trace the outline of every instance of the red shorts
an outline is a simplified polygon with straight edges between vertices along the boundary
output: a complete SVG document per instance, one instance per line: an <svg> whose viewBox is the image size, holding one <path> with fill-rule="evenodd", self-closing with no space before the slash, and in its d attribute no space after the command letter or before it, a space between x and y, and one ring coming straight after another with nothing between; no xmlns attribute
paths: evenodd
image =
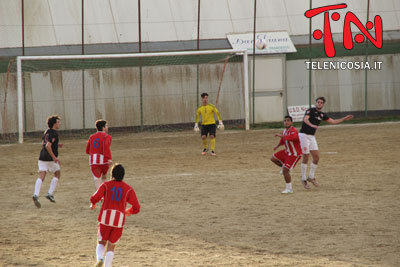
<svg viewBox="0 0 400 267"><path fill-rule="evenodd" d="M91 166L92 175L97 178L101 178L101 177L103 174L106 175L108 171L109 167L109 165L107 164L104 164L100 165L91 165L90 168Z"/></svg>
<svg viewBox="0 0 400 267"><path fill-rule="evenodd" d="M121 226L121 228L104 225L99 223L98 240L99 241L105 240L110 242L111 243L115 244L116 243L119 241L122 235L123 228Z"/></svg>
<svg viewBox="0 0 400 267"><path fill-rule="evenodd" d="M299 160L300 160L301 156L288 155L285 151L286 150L282 150L272 155L276 158L282 163L284 167L290 170L294 168Z"/></svg>

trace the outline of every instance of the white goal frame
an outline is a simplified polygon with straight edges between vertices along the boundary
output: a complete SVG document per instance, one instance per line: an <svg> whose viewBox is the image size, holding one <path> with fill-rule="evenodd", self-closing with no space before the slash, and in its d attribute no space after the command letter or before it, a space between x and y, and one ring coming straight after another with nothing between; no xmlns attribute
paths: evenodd
<svg viewBox="0 0 400 267"><path fill-rule="evenodd" d="M49 56L17 56L17 83L18 105L18 137L19 143L23 143L24 137L24 112L25 114L24 105L23 84L22 65L22 61L35 60L58 60L81 59L86 59L129 58L146 57L169 56L199 55L216 54L220 54L225 53L243 55L243 77L245 118L245 129L250 130L249 94L248 63L248 54L247 50L227 49L223 49L221 50L208 50L194 51L172 52L150 53L141 53L119 54L107 54L85 55L71 55Z"/></svg>

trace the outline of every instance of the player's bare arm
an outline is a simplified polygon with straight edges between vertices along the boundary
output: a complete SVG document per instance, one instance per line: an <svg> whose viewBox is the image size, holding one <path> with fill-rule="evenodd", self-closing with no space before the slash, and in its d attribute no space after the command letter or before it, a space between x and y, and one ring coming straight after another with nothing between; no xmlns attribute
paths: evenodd
<svg viewBox="0 0 400 267"><path fill-rule="evenodd" d="M283 138L282 134L276 134L275 137L280 137L281 138L279 143L273 148L274 151L278 149L279 147L283 145L282 138Z"/></svg>
<svg viewBox="0 0 400 267"><path fill-rule="evenodd" d="M52 143L50 142L48 142L45 147L48 152L52 158L55 163L59 163L60 165L60 162L58 158L57 158L53 152L51 145L52 147Z"/></svg>
<svg viewBox="0 0 400 267"><path fill-rule="evenodd" d="M279 143L279 144L274 147L273 150L275 151L276 150L281 146L283 145Z"/></svg>
<svg viewBox="0 0 400 267"><path fill-rule="evenodd" d="M309 120L310 116L309 115L305 115L303 120L305 124L306 124L311 127L317 129L318 127L317 125L313 125Z"/></svg>
<svg viewBox="0 0 400 267"><path fill-rule="evenodd" d="M342 123L344 121L351 120L354 116L350 114L351 115L348 115L342 118L338 119L331 119L331 118L327 120L328 123L333 125Z"/></svg>

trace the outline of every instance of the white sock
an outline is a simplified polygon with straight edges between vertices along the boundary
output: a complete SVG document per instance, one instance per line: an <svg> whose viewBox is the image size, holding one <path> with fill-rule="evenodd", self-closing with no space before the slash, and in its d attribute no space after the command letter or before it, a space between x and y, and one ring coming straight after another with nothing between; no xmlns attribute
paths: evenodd
<svg viewBox="0 0 400 267"><path fill-rule="evenodd" d="M111 267L112 262L114 254L114 252L112 251L108 251L106 254L105 263L105 267Z"/></svg>
<svg viewBox="0 0 400 267"><path fill-rule="evenodd" d="M310 166L310 170L309 177L310 179L314 179L315 177L315 170L316 170L318 165L313 163L311 163Z"/></svg>
<svg viewBox="0 0 400 267"><path fill-rule="evenodd" d="M307 169L307 164L301 163L301 174L302 178L300 178L304 181L308 178L306 177Z"/></svg>
<svg viewBox="0 0 400 267"><path fill-rule="evenodd" d="M51 181L50 187L48 193L48 194L52 195L55 190L56 187L58 182L58 178L57 177L53 177Z"/></svg>
<svg viewBox="0 0 400 267"><path fill-rule="evenodd" d="M292 184L290 183L286 183L286 189L291 190L292 190Z"/></svg>
<svg viewBox="0 0 400 267"><path fill-rule="evenodd" d="M102 260L103 258L105 247L103 244L98 244L96 248L96 252L97 260L98 261Z"/></svg>
<svg viewBox="0 0 400 267"><path fill-rule="evenodd" d="M97 191L101 184L99 183L101 183L100 180L101 182L100 178L94 177L93 177L96 190Z"/></svg>
<svg viewBox="0 0 400 267"><path fill-rule="evenodd" d="M43 181L39 178L37 178L35 185L35 189L34 194L37 196L39 196L41 188L42 182Z"/></svg>

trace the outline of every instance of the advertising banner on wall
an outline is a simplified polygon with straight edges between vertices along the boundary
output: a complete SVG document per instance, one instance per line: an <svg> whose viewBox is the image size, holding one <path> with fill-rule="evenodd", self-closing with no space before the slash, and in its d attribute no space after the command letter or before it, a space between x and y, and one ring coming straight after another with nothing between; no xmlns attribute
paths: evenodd
<svg viewBox="0 0 400 267"><path fill-rule="evenodd" d="M256 54L270 54L293 53L297 51L288 33L284 31L282 32L264 32L256 33ZM247 49L249 54L253 54L253 33L246 33L242 34L230 34L226 36L231 45L233 49Z"/></svg>

